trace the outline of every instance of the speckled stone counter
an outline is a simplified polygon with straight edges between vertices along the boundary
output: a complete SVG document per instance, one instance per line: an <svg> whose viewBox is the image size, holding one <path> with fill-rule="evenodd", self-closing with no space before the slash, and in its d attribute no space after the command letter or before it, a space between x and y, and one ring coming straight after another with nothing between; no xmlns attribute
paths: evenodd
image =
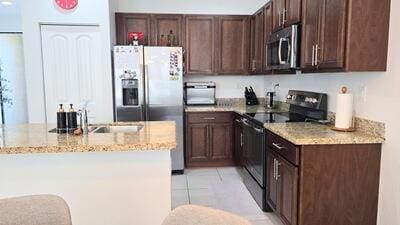
<svg viewBox="0 0 400 225"><path fill-rule="evenodd" d="M0 154L18 154L41 153L54 153L77 152L96 152L119 151L134 151L157 150L171 150L176 148L176 131L175 122L165 121L161 122L140 122L134 123L104 124L105 125L143 125L143 127L139 132L121 133L92 133L82 136L77 136L62 134L49 133L48 131L56 127L55 125L37 124L9 125L3 126L0 130L1 135L0 144ZM98 127L103 125L94 125Z"/></svg>
<svg viewBox="0 0 400 225"><path fill-rule="evenodd" d="M382 137L372 135L362 131L350 132L340 132L331 130L329 126L312 123L307 123L301 122L299 123L275 123L265 124L265 128L270 131L291 142L296 145L317 145L340 144L377 144L382 143L386 140Z"/></svg>
<svg viewBox="0 0 400 225"><path fill-rule="evenodd" d="M242 105L230 106L220 106L217 105L213 106L186 106L185 109L186 112L235 112L241 115L245 114L246 113L269 112L287 112L287 110L281 109L266 109L263 105L251 106Z"/></svg>

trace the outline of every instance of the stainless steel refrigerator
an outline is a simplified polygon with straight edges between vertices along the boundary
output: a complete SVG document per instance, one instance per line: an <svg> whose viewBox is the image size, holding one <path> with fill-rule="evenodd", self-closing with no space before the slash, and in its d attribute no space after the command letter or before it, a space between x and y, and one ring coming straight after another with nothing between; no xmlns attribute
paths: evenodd
<svg viewBox="0 0 400 225"><path fill-rule="evenodd" d="M115 121L119 122L138 121L175 121L177 129L177 150L171 151L172 165L172 171L182 171L184 168L183 143L183 76L182 55L183 51L181 47L154 47L132 46L114 46L114 109Z"/></svg>

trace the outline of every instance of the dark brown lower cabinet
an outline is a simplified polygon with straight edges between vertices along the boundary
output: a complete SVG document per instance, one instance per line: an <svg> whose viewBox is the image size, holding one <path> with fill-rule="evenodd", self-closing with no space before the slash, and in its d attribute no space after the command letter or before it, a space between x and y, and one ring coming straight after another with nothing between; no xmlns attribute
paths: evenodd
<svg viewBox="0 0 400 225"><path fill-rule="evenodd" d="M186 166L191 167L223 166L234 165L233 154L233 118L231 112L227 113L187 113L186 118L187 122L186 123Z"/></svg>
<svg viewBox="0 0 400 225"><path fill-rule="evenodd" d="M359 144L337 145L312 145L298 146L291 143L277 135L267 131L267 144L266 148L267 154L267 202L285 225L376 225L377 218L381 149L381 144Z"/></svg>

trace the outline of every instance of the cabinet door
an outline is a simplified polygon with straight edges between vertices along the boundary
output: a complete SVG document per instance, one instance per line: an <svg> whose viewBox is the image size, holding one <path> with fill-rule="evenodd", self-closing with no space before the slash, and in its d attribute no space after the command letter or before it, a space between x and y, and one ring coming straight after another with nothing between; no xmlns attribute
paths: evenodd
<svg viewBox="0 0 400 225"><path fill-rule="evenodd" d="M267 173L267 195L266 193L267 198L267 202L270 207L276 212L278 200L278 190L276 172L276 166L278 162L278 158L276 154L271 151L267 150L266 152L267 162L267 169L266 167Z"/></svg>
<svg viewBox="0 0 400 225"><path fill-rule="evenodd" d="M236 121L235 122L234 128L235 126L234 133L234 159L237 166L241 166L243 165L242 161L243 155L243 128L240 122Z"/></svg>
<svg viewBox="0 0 400 225"><path fill-rule="evenodd" d="M248 29L249 17L247 16L219 16L218 21L218 30L219 28L218 37L218 53L219 57L218 68L218 74L246 74L248 67L248 59L249 49L247 43L248 43L249 35Z"/></svg>
<svg viewBox="0 0 400 225"><path fill-rule="evenodd" d="M208 144L209 146L208 137L208 124L188 124L187 129L187 164L190 165L190 163L195 162L204 162L208 161L209 157L209 151Z"/></svg>
<svg viewBox="0 0 400 225"><path fill-rule="evenodd" d="M232 123L212 123L214 124L209 124L210 134L210 159L213 161L232 161L232 140L233 142L232 133Z"/></svg>
<svg viewBox="0 0 400 225"><path fill-rule="evenodd" d="M281 157L280 156L279 161L277 166L279 194L278 197L278 211L281 218L283 222L287 225L297 225L297 210L298 188L298 169L293 165Z"/></svg>
<svg viewBox="0 0 400 225"><path fill-rule="evenodd" d="M183 40L182 36L183 32L182 25L183 16L181 15L165 15L159 14L161 15L156 15L152 16L152 26L153 30L152 35L152 45L155 46L159 46L162 44L161 41L161 37L164 36L166 40L167 38L170 33L171 30L174 35L175 35L176 39L175 38L175 43L172 43L172 46L182 46L183 44L182 40Z"/></svg>
<svg viewBox="0 0 400 225"><path fill-rule="evenodd" d="M321 22L319 43L316 56L318 61L318 68L325 69L339 69L344 68L345 41L346 13L346 0L323 0L322 3L320 17Z"/></svg>
<svg viewBox="0 0 400 225"><path fill-rule="evenodd" d="M272 9L273 17L273 31L276 31L282 28L283 26L283 13L285 6L285 0L274 0L272 1L273 11Z"/></svg>
<svg viewBox="0 0 400 225"><path fill-rule="evenodd" d="M315 58L315 47L318 42L318 34L319 28L318 30L319 24L320 0L303 0L303 4L302 27L302 33L301 56L301 68L306 69L314 69Z"/></svg>
<svg viewBox="0 0 400 225"><path fill-rule="evenodd" d="M264 42L264 10L262 9L255 14L254 23L254 32L253 36L254 40L253 47L253 52L251 64L251 72L254 74L261 74L263 71L263 62Z"/></svg>
<svg viewBox="0 0 400 225"><path fill-rule="evenodd" d="M272 5L273 4L269 3L264 7L264 39L262 49L263 47L263 70L265 74L270 73L270 68L268 67L267 60L267 44L270 36L272 32Z"/></svg>
<svg viewBox="0 0 400 225"><path fill-rule="evenodd" d="M215 26L215 16L186 16L185 22L186 36L185 44L186 48L186 74L198 74L203 75L210 74L214 74L215 70L215 35L216 31Z"/></svg>
<svg viewBox="0 0 400 225"><path fill-rule="evenodd" d="M286 0L286 4L284 12L284 25L286 26L297 23L301 21L301 0Z"/></svg>
<svg viewBox="0 0 400 225"><path fill-rule="evenodd" d="M151 19L150 14L141 14L121 13L116 13L116 19L117 45L129 45L128 34L130 32L143 32L144 36L144 41L143 45L151 45Z"/></svg>

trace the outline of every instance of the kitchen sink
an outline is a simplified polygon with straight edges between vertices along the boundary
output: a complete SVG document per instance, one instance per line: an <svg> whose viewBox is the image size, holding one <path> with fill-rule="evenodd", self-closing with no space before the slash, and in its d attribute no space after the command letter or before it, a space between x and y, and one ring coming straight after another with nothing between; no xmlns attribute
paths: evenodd
<svg viewBox="0 0 400 225"><path fill-rule="evenodd" d="M89 126L88 129L89 132L91 132L98 128L97 126ZM57 133L57 128L54 128L48 131L50 133Z"/></svg>
<svg viewBox="0 0 400 225"><path fill-rule="evenodd" d="M143 125L116 125L114 126L103 126L99 127L92 132L93 133L132 133L140 131L143 127Z"/></svg>

